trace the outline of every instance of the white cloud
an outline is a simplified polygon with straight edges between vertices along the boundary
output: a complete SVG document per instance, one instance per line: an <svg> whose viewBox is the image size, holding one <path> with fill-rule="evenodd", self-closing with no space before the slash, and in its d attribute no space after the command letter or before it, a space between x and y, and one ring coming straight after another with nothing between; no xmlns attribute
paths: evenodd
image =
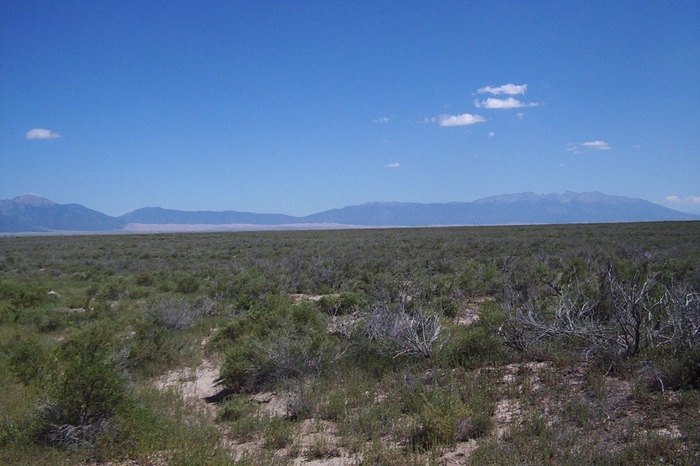
<svg viewBox="0 0 700 466"><path fill-rule="evenodd" d="M393 163L386 164L385 163L384 168L388 168L393 169L400 168L401 164L397 162L393 162Z"/></svg>
<svg viewBox="0 0 700 466"><path fill-rule="evenodd" d="M487 121L479 115L467 113L456 115L440 115L437 119L434 117L429 120L432 121L439 121L439 125L445 127L460 126L473 125L471 124L481 123Z"/></svg>
<svg viewBox="0 0 700 466"><path fill-rule="evenodd" d="M687 204L700 205L700 196L694 196L680 197L675 195L665 196L665 201L669 203L676 204Z"/></svg>
<svg viewBox="0 0 700 466"><path fill-rule="evenodd" d="M376 118L372 121L375 123L385 124L390 122L391 121L391 117L387 116L382 116L377 118Z"/></svg>
<svg viewBox="0 0 700 466"><path fill-rule="evenodd" d="M493 138L494 137L496 133L494 131L490 131L488 135L489 138Z"/></svg>
<svg viewBox="0 0 700 466"><path fill-rule="evenodd" d="M597 150L608 150L612 147L606 142L601 140L595 140L593 141L585 142L581 144L581 146Z"/></svg>
<svg viewBox="0 0 700 466"><path fill-rule="evenodd" d="M517 85L508 83L497 87L491 86L486 86L479 89L476 93L482 94L487 93L495 95L520 95L525 93L527 89L527 84Z"/></svg>
<svg viewBox="0 0 700 466"><path fill-rule="evenodd" d="M581 154L590 150L596 150L601 151L610 150L611 146L607 142L600 140L591 141L580 143L572 143L568 144L566 151L572 152L577 154Z"/></svg>
<svg viewBox="0 0 700 466"><path fill-rule="evenodd" d="M475 106L479 108L492 109L508 109L528 107L535 107L539 105L537 102L523 102L519 100L512 97L503 99L499 98L488 98L485 100L479 101L478 99L474 101Z"/></svg>
<svg viewBox="0 0 700 466"><path fill-rule="evenodd" d="M39 128L35 128L26 132L25 137L30 140L37 139L51 139L60 138L61 136L60 134L54 131L47 129Z"/></svg>
<svg viewBox="0 0 700 466"><path fill-rule="evenodd" d="M516 115L516 116L519 120L523 120L525 116L526 115L522 112L518 112Z"/></svg>

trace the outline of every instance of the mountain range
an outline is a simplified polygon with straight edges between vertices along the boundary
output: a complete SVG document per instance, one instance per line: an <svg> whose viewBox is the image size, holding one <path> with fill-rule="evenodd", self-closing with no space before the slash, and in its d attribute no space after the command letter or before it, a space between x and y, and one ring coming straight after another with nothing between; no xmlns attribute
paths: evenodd
<svg viewBox="0 0 700 466"><path fill-rule="evenodd" d="M329 210L301 217L297 216L231 211L184 211L151 207L142 208L118 217L113 217L77 204L59 204L39 196L26 195L0 201L0 232L53 232L164 231L168 230L191 231L238 229L322 228L330 226L345 227L485 225L587 223L700 220L700 216L680 212L640 199L608 195L596 192L580 193L566 192L562 194L519 193L488 197L470 202L428 203L394 202L375 202Z"/></svg>

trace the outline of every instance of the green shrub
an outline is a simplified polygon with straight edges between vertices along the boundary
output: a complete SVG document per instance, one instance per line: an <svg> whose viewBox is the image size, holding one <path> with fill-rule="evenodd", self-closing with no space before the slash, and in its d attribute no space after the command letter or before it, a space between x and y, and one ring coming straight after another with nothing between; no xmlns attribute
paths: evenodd
<svg viewBox="0 0 700 466"><path fill-rule="evenodd" d="M320 416L323 419L330 420L336 422L340 421L347 415L349 410L347 402L346 394L342 387L334 387L327 390L323 399L319 406Z"/></svg>
<svg viewBox="0 0 700 466"><path fill-rule="evenodd" d="M256 414L257 408L257 404L246 395L237 394L233 394L223 401L219 409L218 418L222 421L226 422L226 426L235 437L240 441L246 441L251 439L262 429L261 420Z"/></svg>
<svg viewBox="0 0 700 466"><path fill-rule="evenodd" d="M700 344L697 348L693 348L674 355L666 351L647 352L648 360L638 369L637 374L640 382L646 384L649 390L658 391L700 388Z"/></svg>
<svg viewBox="0 0 700 466"><path fill-rule="evenodd" d="M136 285L140 286L147 287L153 286L154 282L154 280L152 274L148 272L140 272L136 277L135 281Z"/></svg>
<svg viewBox="0 0 700 466"><path fill-rule="evenodd" d="M646 433L642 435L633 435L631 441L618 451L612 452L605 452L603 458L605 461L595 461L599 464L636 464L640 465L649 464L695 464L697 456L690 450L684 448L677 442L667 437L657 435L653 433Z"/></svg>
<svg viewBox="0 0 700 466"><path fill-rule="evenodd" d="M456 420L456 424L454 438L457 441L463 442L472 439L480 438L488 434L492 427L493 421L489 414L484 412L478 412L478 413Z"/></svg>
<svg viewBox="0 0 700 466"><path fill-rule="evenodd" d="M354 293L341 293L343 294L336 295L324 296L316 303L318 308L323 312L332 315L342 315L351 313L365 305L366 301L360 294Z"/></svg>
<svg viewBox="0 0 700 466"><path fill-rule="evenodd" d="M15 377L21 382L26 385L35 381L43 375L47 363L48 355L36 337L29 337L14 344L10 350L9 365L10 370Z"/></svg>
<svg viewBox="0 0 700 466"><path fill-rule="evenodd" d="M64 327L66 323L66 315L56 311L44 310L35 314L35 324L38 331L42 333L47 333L54 332Z"/></svg>
<svg viewBox="0 0 700 466"><path fill-rule="evenodd" d="M6 301L0 301L0 324L7 324L12 323L16 321L18 316L18 312L16 308L10 302Z"/></svg>
<svg viewBox="0 0 700 466"><path fill-rule="evenodd" d="M233 319L217 336L219 346L228 347L220 373L226 387L235 391L249 392L271 387L276 384L290 380L319 375L325 363L331 356L330 342L325 332L325 326L318 311L310 304L290 305L289 299L269 298L269 306L256 308Z"/></svg>
<svg viewBox="0 0 700 466"><path fill-rule="evenodd" d="M339 452L338 448L333 445L327 436L323 435L319 435L314 437L306 453L306 460L316 460L333 457L337 456Z"/></svg>
<svg viewBox="0 0 700 466"><path fill-rule="evenodd" d="M199 283L196 277L191 275L180 277L176 280L176 291L184 294L188 294L195 293L199 288Z"/></svg>
<svg viewBox="0 0 700 466"><path fill-rule="evenodd" d="M28 283L17 283L4 280L0 282L0 300L7 300L16 308L21 309L33 307L46 302L48 289L44 285Z"/></svg>
<svg viewBox="0 0 700 466"><path fill-rule="evenodd" d="M128 285L126 281L122 276L111 280L96 293L95 299L102 302L107 301L114 301L122 298L127 295Z"/></svg>
<svg viewBox="0 0 700 466"><path fill-rule="evenodd" d="M451 296L439 296L433 303L436 308L440 310L443 315L448 318L452 319L456 317L459 311L459 303Z"/></svg>
<svg viewBox="0 0 700 466"><path fill-rule="evenodd" d="M456 440L465 436L477 436L477 430L484 427L473 427L466 425L471 422L468 409L457 394L435 387L422 396L423 400L418 409L418 422L410 440L412 447L419 450L426 450L435 445L452 445Z"/></svg>
<svg viewBox="0 0 700 466"><path fill-rule="evenodd" d="M271 417L266 420L263 430L264 440L264 447L270 449L277 450L286 447L291 442L293 433L292 424L287 420L277 417Z"/></svg>
<svg viewBox="0 0 700 466"><path fill-rule="evenodd" d="M255 402L245 395L234 394L226 399L219 408L218 418L223 421L227 421L229 422L236 421L242 418L253 415L255 413L256 407Z"/></svg>
<svg viewBox="0 0 700 466"><path fill-rule="evenodd" d="M591 404L581 397L575 397L567 402L564 407L563 414L566 419L580 427L586 427L591 423L594 417L594 413Z"/></svg>
<svg viewBox="0 0 700 466"><path fill-rule="evenodd" d="M460 326L454 326L451 330L449 337L445 346L439 354L439 359L442 365L449 367L455 367L460 366L466 368L471 368L487 364L492 364L501 360L504 351L502 341L491 331L485 328L483 325L476 324L468 328L464 328Z"/></svg>
<svg viewBox="0 0 700 466"><path fill-rule="evenodd" d="M280 333L263 342L248 339L227 350L220 372L225 386L231 390L243 392L252 392L271 388L275 385L306 376L319 374L326 358L319 341L303 335L298 336Z"/></svg>
<svg viewBox="0 0 700 466"><path fill-rule="evenodd" d="M269 383L269 375L271 362L265 357L261 350L249 340L244 343L237 344L226 351L223 363L220 369L220 375L224 384L227 388L236 392L251 392Z"/></svg>
<svg viewBox="0 0 700 466"><path fill-rule="evenodd" d="M49 368L45 382L47 401L40 409L40 417L44 425L39 434L40 438L49 443L71 448L94 444L98 437L113 431L114 426L111 422L111 418L126 406L128 398L126 381L117 356L113 329L103 326L93 325L82 331L56 349L49 361Z"/></svg>
<svg viewBox="0 0 700 466"><path fill-rule="evenodd" d="M62 414L61 418L69 423L78 424L95 419L109 417L116 412L126 399L126 384L115 349L114 333L112 329L94 326L84 330L68 341L59 350L58 357L60 368L60 373L54 373L50 385L50 397L56 404Z"/></svg>
<svg viewBox="0 0 700 466"><path fill-rule="evenodd" d="M174 349L172 344L174 337L164 326L160 325L152 319L143 319L133 323L133 336L129 339L128 346L129 350L128 355L130 367L134 369L146 369L153 365L156 369L168 364L174 356Z"/></svg>

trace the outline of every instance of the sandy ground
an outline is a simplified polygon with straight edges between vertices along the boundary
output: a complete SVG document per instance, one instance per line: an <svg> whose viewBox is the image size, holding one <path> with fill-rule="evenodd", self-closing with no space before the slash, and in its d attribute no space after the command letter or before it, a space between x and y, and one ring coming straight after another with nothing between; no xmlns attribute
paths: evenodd
<svg viewBox="0 0 700 466"><path fill-rule="evenodd" d="M214 385L219 376L219 365L205 358L197 368L179 368L168 372L156 380L155 385L159 390L166 390L171 389L176 391L185 400L195 400L202 401L196 405L203 407L213 415L215 415L216 409L214 405L206 403L203 398L212 396L219 392L221 388Z"/></svg>

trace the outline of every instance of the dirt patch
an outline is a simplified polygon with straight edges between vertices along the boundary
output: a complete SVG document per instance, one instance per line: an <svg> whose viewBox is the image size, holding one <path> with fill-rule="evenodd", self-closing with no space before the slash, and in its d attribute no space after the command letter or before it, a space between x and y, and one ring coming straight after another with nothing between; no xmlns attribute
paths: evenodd
<svg viewBox="0 0 700 466"><path fill-rule="evenodd" d="M485 303L494 301L494 299L487 296L468 298L460 304L460 309L454 320L455 325L470 326L477 322L480 319L479 312Z"/></svg>
<svg viewBox="0 0 700 466"><path fill-rule="evenodd" d="M275 392L266 392L257 394L251 396L251 399L258 404L259 412L266 415L278 417L284 417L288 416L289 397L283 395L279 395Z"/></svg>
<svg viewBox="0 0 700 466"><path fill-rule="evenodd" d="M225 439L223 443L226 450L230 453L234 460L240 460L250 456L254 456L258 452L262 451L264 443L262 439L256 439L248 442L238 443L229 439Z"/></svg>
<svg viewBox="0 0 700 466"><path fill-rule="evenodd" d="M289 297L293 303L298 304L305 301L315 302L319 301L325 297L332 298L336 298L340 297L340 294L324 294L320 295L306 294L301 293L299 294L290 294Z"/></svg>
<svg viewBox="0 0 700 466"><path fill-rule="evenodd" d="M678 426L672 424L665 428L661 428L653 430L652 432L657 435L661 437L667 438L673 440L681 439L683 435Z"/></svg>
<svg viewBox="0 0 700 466"><path fill-rule="evenodd" d="M608 376L604 378L605 383L604 384L607 390L606 404L609 409L621 409L627 407L631 398L632 390L632 384L631 382L614 377Z"/></svg>
<svg viewBox="0 0 700 466"><path fill-rule="evenodd" d="M467 442L460 442L456 444L454 449L444 454L440 458L440 465L449 466L467 464L469 458L479 445L475 439L472 439Z"/></svg>
<svg viewBox="0 0 700 466"><path fill-rule="evenodd" d="M337 428L336 424L330 421L311 418L303 421L298 429L300 450L299 456L291 462L295 465L348 465L357 463L357 458L353 458L345 451L338 446L339 440L337 436Z"/></svg>
<svg viewBox="0 0 700 466"><path fill-rule="evenodd" d="M455 324L465 326L470 326L477 322L480 318L476 309L470 308L465 308L456 316L454 320Z"/></svg>
<svg viewBox="0 0 700 466"><path fill-rule="evenodd" d="M293 465L318 466L347 466L357 464L357 460L353 459L349 457L334 457L330 458L326 458L313 460L307 460L300 458L295 459L292 463Z"/></svg>
<svg viewBox="0 0 700 466"><path fill-rule="evenodd" d="M519 394L524 391L536 391L542 389L544 385L540 377L540 371L552 368L552 363L548 362L529 362L527 363L514 363L504 366L505 372L499 381L503 384L513 385Z"/></svg>
<svg viewBox="0 0 700 466"><path fill-rule="evenodd" d="M357 463L357 458L351 456L338 446L337 427L333 422L317 419L306 419L296 429L295 436L299 451L289 459L289 449L285 448L274 453L283 463L285 459L296 465L330 465L343 466ZM193 368L182 368L170 371L157 379L154 385L160 390L174 390L186 401L206 411L212 419L216 416L216 408L214 404L206 403L204 399L218 393L220 389L215 383L219 376L218 366L205 358L200 366ZM222 434L224 447L229 451L233 458L239 460L248 457L254 457L265 449L264 437L259 436L247 442L237 442L231 435L226 426L217 424ZM288 417L289 396L274 392L266 392L251 395L251 399L258 404L258 415L280 417Z"/></svg>
<svg viewBox="0 0 700 466"><path fill-rule="evenodd" d="M155 383L156 388L162 391L169 390L174 390L185 400L202 401L199 405L207 409L210 413L215 414L215 406L204 402L205 398L214 396L220 391L220 387L215 386L219 376L219 370L218 365L205 358L200 365L194 368L183 368L172 370L157 379Z"/></svg>
<svg viewBox="0 0 700 466"><path fill-rule="evenodd" d="M502 399L497 403L493 417L493 425L494 423L493 433L497 438L501 438L510 428L521 423L523 418L522 409L519 401L514 399Z"/></svg>
<svg viewBox="0 0 700 466"><path fill-rule="evenodd" d="M283 448L274 452L274 456L278 458L281 464L313 466L331 465L338 466L347 466L359 463L357 455L352 456L342 448L338 446L337 427L333 422L317 419L307 419L300 423L296 428L293 442L294 446ZM237 443L229 437L225 442L225 446L235 459L239 460L248 457L254 457L265 449L264 438L260 436L250 441L242 443ZM264 399L270 398L270 394L261 394L255 398ZM266 403L273 403L272 399ZM290 454L292 448L296 450Z"/></svg>

